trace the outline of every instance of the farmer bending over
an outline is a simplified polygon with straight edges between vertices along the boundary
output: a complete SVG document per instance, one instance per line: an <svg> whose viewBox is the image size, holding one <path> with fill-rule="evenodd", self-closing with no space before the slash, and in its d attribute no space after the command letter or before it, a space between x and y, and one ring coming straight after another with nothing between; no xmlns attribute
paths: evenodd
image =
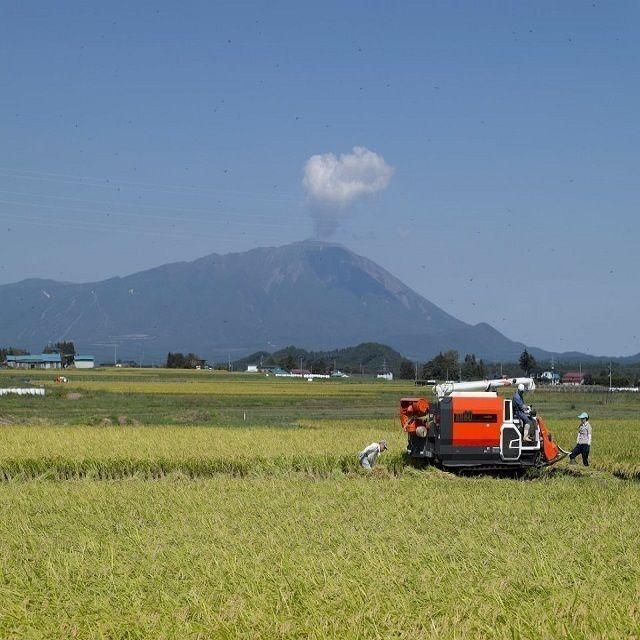
<svg viewBox="0 0 640 640"><path fill-rule="evenodd" d="M371 470L376 464L379 454L387 449L387 445L385 440L380 440L382 441L372 443L359 453L358 456L360 464L364 469Z"/></svg>
<svg viewBox="0 0 640 640"><path fill-rule="evenodd" d="M592 432L592 428L589 422L589 417L587 413L583 412L578 416L581 422L578 428L577 443L569 457L570 464L577 464L575 458L580 454L582 455L583 465L585 466L589 466L588 458L590 450Z"/></svg>

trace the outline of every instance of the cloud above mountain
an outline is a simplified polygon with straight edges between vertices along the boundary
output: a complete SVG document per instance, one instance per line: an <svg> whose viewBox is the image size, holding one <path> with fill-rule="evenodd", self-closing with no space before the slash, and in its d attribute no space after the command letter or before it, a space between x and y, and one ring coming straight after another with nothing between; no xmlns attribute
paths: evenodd
<svg viewBox="0 0 640 640"><path fill-rule="evenodd" d="M362 198L384 190L389 184L394 171L393 167L387 164L381 155L364 147L356 146L351 152L337 156L333 153L318 154L310 157L307 161L304 168L303 185L307 193L317 236L327 237L335 233L340 223L347 215L349 207Z"/></svg>

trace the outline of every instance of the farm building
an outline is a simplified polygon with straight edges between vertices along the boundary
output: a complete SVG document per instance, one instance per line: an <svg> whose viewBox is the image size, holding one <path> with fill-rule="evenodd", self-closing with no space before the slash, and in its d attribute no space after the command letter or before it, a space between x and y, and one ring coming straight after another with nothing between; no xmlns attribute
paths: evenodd
<svg viewBox="0 0 640 640"><path fill-rule="evenodd" d="M584 380L585 376L583 373L573 371L565 373L562 377L562 384L573 385L580 385L584 384Z"/></svg>
<svg viewBox="0 0 640 640"><path fill-rule="evenodd" d="M266 366L260 366L258 370L263 373L278 375L289 374L286 370L279 366L275 365L268 365Z"/></svg>
<svg viewBox="0 0 640 640"><path fill-rule="evenodd" d="M558 384L560 381L560 376L557 372L553 371L544 371L539 375L539 379L542 381L548 382L552 384Z"/></svg>
<svg viewBox="0 0 640 640"><path fill-rule="evenodd" d="M62 368L61 358L60 354L40 354L36 355L21 355L17 356L9 355L6 358L7 367L21 369L58 369Z"/></svg>
<svg viewBox="0 0 640 640"><path fill-rule="evenodd" d="M376 374L377 379L382 379L390 381L394 380L393 379L393 373L388 371L380 371Z"/></svg>
<svg viewBox="0 0 640 640"><path fill-rule="evenodd" d="M80 369L86 369L95 367L95 360L94 356L80 355L74 355L74 362L75 368Z"/></svg>
<svg viewBox="0 0 640 640"><path fill-rule="evenodd" d="M248 365L247 366L247 373L258 373L258 367L259 366L250 364Z"/></svg>

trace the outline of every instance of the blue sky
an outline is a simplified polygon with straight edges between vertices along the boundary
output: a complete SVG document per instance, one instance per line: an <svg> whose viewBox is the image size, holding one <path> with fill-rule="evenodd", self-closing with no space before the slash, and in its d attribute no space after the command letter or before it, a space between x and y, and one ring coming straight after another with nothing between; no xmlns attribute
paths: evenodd
<svg viewBox="0 0 640 640"><path fill-rule="evenodd" d="M300 240L313 235L310 203L302 184L304 165L313 154L341 154L361 145L384 157L394 171L387 187L350 204L333 239L380 263L430 300L467 322L489 322L508 336L544 348L617 355L640 352L637 213L640 86L639 4L628 2L436 2L404 3L352 2L27 3L7 1L0 24L0 240L0 284L35 276L76 281L96 280L179 260Z"/></svg>

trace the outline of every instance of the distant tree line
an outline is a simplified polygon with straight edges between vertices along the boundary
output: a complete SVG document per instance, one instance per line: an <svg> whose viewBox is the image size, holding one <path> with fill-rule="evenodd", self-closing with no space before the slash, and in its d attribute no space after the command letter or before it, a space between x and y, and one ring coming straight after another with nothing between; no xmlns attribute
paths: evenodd
<svg viewBox="0 0 640 640"><path fill-rule="evenodd" d="M273 365L279 366L286 370L291 370L300 368L309 370L318 374L328 374L331 370L330 366L323 357L296 360L293 355L290 354L278 359L276 363L275 359Z"/></svg>
<svg viewBox="0 0 640 640"><path fill-rule="evenodd" d="M484 379L487 374L487 369L483 360L477 358L475 354L466 354L461 362L457 350L450 350L440 353L424 364L413 363L407 360L403 361L398 372L398 377L402 379L415 379L417 374L421 379L448 380L456 379L467 380Z"/></svg>
<svg viewBox="0 0 640 640"><path fill-rule="evenodd" d="M232 363L233 370L246 370L247 365L268 366L278 366L286 370L299 369L305 369L320 374L327 374L336 369L348 374L365 373L374 373L385 368L397 374L404 357L389 346L376 343L363 343L356 346L328 351L310 351L293 346L289 346L273 353L259 351ZM215 368L225 369L228 367L228 363L218 363Z"/></svg>
<svg viewBox="0 0 640 640"><path fill-rule="evenodd" d="M461 362L458 351L452 350L442 352L424 364L414 363L404 359L401 363L397 374L400 379L415 379L417 370L418 377L424 380L460 380L464 381L499 377L533 376L543 371L552 369L551 362L538 362L532 354L525 348L516 362L498 364L494 363L488 364L474 354L466 354ZM600 362L587 362L582 364L568 363L561 364L556 362L553 367L555 371L561 374L568 371L576 371L580 366L584 374L584 385L609 386L609 367ZM640 385L640 364L611 363L611 385L615 387L636 386Z"/></svg>
<svg viewBox="0 0 640 640"><path fill-rule="evenodd" d="M189 353L185 355L179 352L169 352L167 355L166 366L167 368L178 369L194 369L205 366L206 361L193 353Z"/></svg>
<svg viewBox="0 0 640 640"><path fill-rule="evenodd" d="M73 363L76 352L74 342L70 341L59 341L53 344L49 344L44 347L42 351L43 354L52 354L56 353L60 354L62 365L65 367L69 366Z"/></svg>
<svg viewBox="0 0 640 640"><path fill-rule="evenodd" d="M585 385L609 386L610 382L612 387L640 386L640 373L631 371L617 370L614 374L613 370L610 380L608 369L602 369L598 372L594 373L589 372L585 373L584 380Z"/></svg>
<svg viewBox="0 0 640 640"><path fill-rule="evenodd" d="M551 362L540 362L525 348L516 361L500 363L488 363L473 353L467 353L461 358L457 350L442 351L426 362L410 361L388 346L376 343L364 343L353 347L321 352L308 351L291 345L274 353L261 351L231 363L234 371L245 371L248 364L260 366L279 366L286 370L299 368L308 369L316 373L329 373L335 368L349 374L374 374L385 367L398 378L409 380L472 380L502 377L533 376L552 367ZM640 363L634 364L613 363L612 386L636 386L640 381ZM581 370L586 373L585 384L609 385L609 368L601 362L584 362ZM555 362L555 371L561 374L568 371L578 370L579 364L568 362L562 364ZM216 368L227 369L229 365L225 362L217 364Z"/></svg>
<svg viewBox="0 0 640 640"><path fill-rule="evenodd" d="M611 376L608 362L587 360L581 364L575 362L539 361L525 348L516 362L487 363L472 353L468 353L461 359L458 351L452 350L441 352L425 363L410 361L388 346L376 343L363 343L358 346L320 352L308 351L291 345L273 354L265 351L258 352L232 363L232 370L244 371L249 363L260 366L279 366L287 370L301 368L324 374L329 373L335 368L349 374L373 374L385 368L401 379L444 380L468 380L526 375L534 375L553 368L559 374L580 369L584 375L584 384L589 385L609 386L620 387L640 385L640 363L611 362ZM193 353L169 352L164 366L171 368L195 369L206 365L206 360ZM77 352L73 341L58 341L43 348L42 353L59 353L65 367L71 365ZM0 347L0 363L5 362L7 356L30 355L28 350L12 346ZM220 369L228 369L228 361L214 366Z"/></svg>
<svg viewBox="0 0 640 640"><path fill-rule="evenodd" d="M4 347L0 349L0 362L4 362L8 356L30 355L29 352L23 349L11 347Z"/></svg>

